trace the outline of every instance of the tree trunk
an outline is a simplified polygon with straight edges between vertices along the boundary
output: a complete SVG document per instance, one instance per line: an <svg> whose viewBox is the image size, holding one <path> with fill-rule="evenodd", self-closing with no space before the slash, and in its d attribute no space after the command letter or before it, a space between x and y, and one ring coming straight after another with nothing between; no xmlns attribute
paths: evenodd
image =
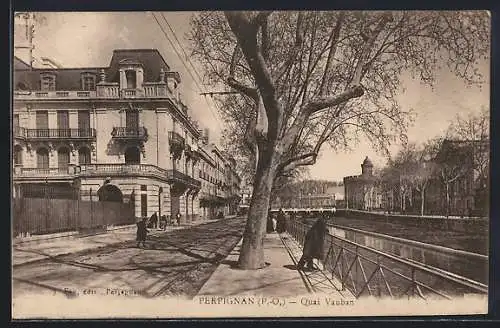
<svg viewBox="0 0 500 328"><path fill-rule="evenodd" d="M425 196L425 189L422 188L421 195L421 216L424 216L424 212Z"/></svg>
<svg viewBox="0 0 500 328"><path fill-rule="evenodd" d="M246 227L245 229L241 251L238 262L239 269L257 269L265 267L263 243L266 232L267 219L270 202L271 191L276 170L272 167L262 167L256 172L256 176L254 186Z"/></svg>
<svg viewBox="0 0 500 328"><path fill-rule="evenodd" d="M450 208L450 204L449 187L449 183L446 183L446 217L449 217Z"/></svg>

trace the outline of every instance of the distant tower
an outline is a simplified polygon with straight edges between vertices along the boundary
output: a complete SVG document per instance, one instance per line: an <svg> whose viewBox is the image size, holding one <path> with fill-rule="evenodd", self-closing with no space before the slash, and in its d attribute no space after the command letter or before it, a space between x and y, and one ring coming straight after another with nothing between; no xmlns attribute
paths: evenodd
<svg viewBox="0 0 500 328"><path fill-rule="evenodd" d="M366 156L366 157L362 164L361 165L362 171L362 175L366 176L370 176L373 175L373 165L370 159Z"/></svg>
<svg viewBox="0 0 500 328"><path fill-rule="evenodd" d="M15 56L29 65L32 66L33 60L33 53L34 45L33 47L34 24L34 14L26 12L18 12L14 14L14 56Z"/></svg>

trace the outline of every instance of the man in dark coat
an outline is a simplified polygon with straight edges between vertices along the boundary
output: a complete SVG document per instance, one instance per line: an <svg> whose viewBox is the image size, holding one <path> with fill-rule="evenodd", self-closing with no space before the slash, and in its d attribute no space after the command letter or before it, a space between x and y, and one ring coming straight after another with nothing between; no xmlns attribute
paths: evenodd
<svg viewBox="0 0 500 328"><path fill-rule="evenodd" d="M314 269L313 264L313 258L321 259L323 254L323 250L324 238L327 231L326 221L324 217L320 217L307 232L303 249L303 254L298 264L298 269L303 269L305 264L307 264L307 269L312 270Z"/></svg>
<svg viewBox="0 0 500 328"><path fill-rule="evenodd" d="M179 210L176 215L176 219L178 227L180 225L181 215Z"/></svg>
<svg viewBox="0 0 500 328"><path fill-rule="evenodd" d="M152 228L157 228L158 217L156 211L150 218L149 223L149 227Z"/></svg>
<svg viewBox="0 0 500 328"><path fill-rule="evenodd" d="M282 233L286 231L286 226L285 228L286 222L285 214L283 210L284 209L280 209L277 216L277 231L278 233Z"/></svg>
<svg viewBox="0 0 500 328"><path fill-rule="evenodd" d="M268 213L266 227L266 232L268 233L272 233L273 231L272 217L272 213L270 209L269 208Z"/></svg>
<svg viewBox="0 0 500 328"><path fill-rule="evenodd" d="M140 247L140 243L142 243L144 248L145 247L146 247L145 243L148 231L147 226L147 219L146 217L141 220L142 221L137 222L137 231L136 235L137 247Z"/></svg>

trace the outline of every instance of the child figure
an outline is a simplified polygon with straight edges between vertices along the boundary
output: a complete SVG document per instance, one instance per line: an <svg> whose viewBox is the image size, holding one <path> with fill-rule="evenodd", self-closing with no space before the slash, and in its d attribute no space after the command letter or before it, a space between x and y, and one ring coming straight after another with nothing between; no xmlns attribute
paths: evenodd
<svg viewBox="0 0 500 328"><path fill-rule="evenodd" d="M148 231L147 226L147 218L143 218L141 221L137 222L137 233L136 235L137 247L140 247L140 244L142 241L143 247L146 247L145 243Z"/></svg>

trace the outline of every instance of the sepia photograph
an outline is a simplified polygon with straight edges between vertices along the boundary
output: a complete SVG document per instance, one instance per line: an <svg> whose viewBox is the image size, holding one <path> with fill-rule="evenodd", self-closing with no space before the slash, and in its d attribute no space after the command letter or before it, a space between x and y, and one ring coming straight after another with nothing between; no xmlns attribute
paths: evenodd
<svg viewBox="0 0 500 328"><path fill-rule="evenodd" d="M331 317L463 315L488 314L490 194L490 88L491 14L487 11L276 11L80 12L13 12L11 19L11 165L12 319L135 319Z"/></svg>

